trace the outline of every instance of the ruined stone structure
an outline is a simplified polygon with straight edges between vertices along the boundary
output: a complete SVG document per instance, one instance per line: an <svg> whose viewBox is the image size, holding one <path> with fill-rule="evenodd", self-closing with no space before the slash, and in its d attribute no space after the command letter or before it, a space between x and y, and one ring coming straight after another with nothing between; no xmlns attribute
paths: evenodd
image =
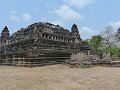
<svg viewBox="0 0 120 90"><path fill-rule="evenodd" d="M54 25L50 23L46 23L40 22L39 23L35 23L31 25L30 25L26 28L22 28L10 36L7 26L5 26L5 27L2 31L0 39L0 62L1 64L18 65L36 64L37 65L41 64L44 62L49 62L47 63L53 62L51 63L60 62L64 60L64 59L68 59L72 53L74 53L82 51L84 47L84 45L81 38L76 24L73 24L71 31L68 30L58 25Z"/></svg>

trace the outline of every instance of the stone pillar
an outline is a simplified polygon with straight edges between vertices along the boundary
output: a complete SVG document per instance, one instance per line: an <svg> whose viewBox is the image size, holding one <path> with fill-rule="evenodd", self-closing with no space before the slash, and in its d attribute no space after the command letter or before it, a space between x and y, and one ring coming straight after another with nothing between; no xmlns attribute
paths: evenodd
<svg viewBox="0 0 120 90"><path fill-rule="evenodd" d="M40 31L38 39L39 38L43 37L42 36L42 33Z"/></svg>
<svg viewBox="0 0 120 90"><path fill-rule="evenodd" d="M55 36L55 40L57 40L57 36Z"/></svg>
<svg viewBox="0 0 120 90"><path fill-rule="evenodd" d="M65 42L65 38L63 38L63 42Z"/></svg>
<svg viewBox="0 0 120 90"><path fill-rule="evenodd" d="M52 35L51 38L53 40L54 40Z"/></svg>
<svg viewBox="0 0 120 90"><path fill-rule="evenodd" d="M48 36L47 39L50 39L50 35L46 35Z"/></svg>
<svg viewBox="0 0 120 90"><path fill-rule="evenodd" d="M90 54L90 50L88 50L88 57Z"/></svg>
<svg viewBox="0 0 120 90"><path fill-rule="evenodd" d="M13 62L13 64L12 62L13 66L16 64L15 55L13 55L13 60L12 58Z"/></svg>

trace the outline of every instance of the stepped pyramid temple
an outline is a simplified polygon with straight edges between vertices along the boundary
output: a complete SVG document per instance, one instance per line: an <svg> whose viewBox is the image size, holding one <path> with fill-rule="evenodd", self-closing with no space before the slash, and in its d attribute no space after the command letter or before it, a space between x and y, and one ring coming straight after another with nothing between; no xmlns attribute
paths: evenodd
<svg viewBox="0 0 120 90"><path fill-rule="evenodd" d="M71 54L74 53L78 52L85 51L85 46L80 36L77 25L75 24L74 23L70 31L58 25L54 25L50 23L46 23L40 22L39 23L35 23L31 25L30 25L26 28L22 28L16 32L11 35L10 36L9 30L7 26L5 26L1 33L0 40L0 64L13 65L41 65L46 63L47 64L60 63L64 61L65 59L69 59Z"/></svg>

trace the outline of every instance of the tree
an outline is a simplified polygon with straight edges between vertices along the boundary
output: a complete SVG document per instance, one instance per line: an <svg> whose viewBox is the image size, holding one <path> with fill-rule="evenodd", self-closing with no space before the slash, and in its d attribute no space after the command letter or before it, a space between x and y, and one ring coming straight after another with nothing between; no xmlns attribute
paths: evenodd
<svg viewBox="0 0 120 90"><path fill-rule="evenodd" d="M117 44L116 44L119 48L120 46L120 28L118 28L117 32L115 36L116 36Z"/></svg>
<svg viewBox="0 0 120 90"><path fill-rule="evenodd" d="M96 35L92 36L90 40L88 40L88 42L94 49L97 54L102 58L103 53L107 51L108 52L109 52L111 57L118 57L116 56L120 57L120 47L117 46L120 46L120 27L116 33L114 32L113 31L113 27L111 26L109 26L105 28L105 32L104 30L100 35Z"/></svg>
<svg viewBox="0 0 120 90"><path fill-rule="evenodd" d="M101 45L102 37L99 35L94 35L96 36L92 36L92 38L90 40L90 45L92 45L94 49L96 49Z"/></svg>
<svg viewBox="0 0 120 90"><path fill-rule="evenodd" d="M115 47L111 47L109 48L108 49L108 50L110 54L111 57L118 57L119 49L120 48Z"/></svg>
<svg viewBox="0 0 120 90"><path fill-rule="evenodd" d="M96 36L92 36L92 37L89 41L90 44L98 55L101 57L102 57L102 52L103 52L102 48L100 48L102 44L102 37L99 35L94 35Z"/></svg>
<svg viewBox="0 0 120 90"><path fill-rule="evenodd" d="M120 48L118 48L118 57L120 57Z"/></svg>
<svg viewBox="0 0 120 90"><path fill-rule="evenodd" d="M102 42L108 47L110 47L116 45L117 41L115 35L115 33L113 33L113 27L111 26L107 26L105 30L105 32L104 30L101 34L102 39L103 37L103 41Z"/></svg>
<svg viewBox="0 0 120 90"><path fill-rule="evenodd" d="M96 51L96 52L100 57L101 59L103 57L103 53L106 51L106 47L105 47L102 45L98 47Z"/></svg>
<svg viewBox="0 0 120 90"><path fill-rule="evenodd" d="M118 28L116 36L118 40L119 42L120 40L120 28Z"/></svg>

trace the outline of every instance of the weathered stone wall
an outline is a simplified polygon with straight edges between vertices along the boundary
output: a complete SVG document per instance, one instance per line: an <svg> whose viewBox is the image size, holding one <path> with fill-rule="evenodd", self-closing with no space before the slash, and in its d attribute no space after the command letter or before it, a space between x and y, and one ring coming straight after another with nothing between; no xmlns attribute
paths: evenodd
<svg viewBox="0 0 120 90"><path fill-rule="evenodd" d="M28 60L24 62L34 62L31 60L35 59L35 62L41 62L41 60L46 61L46 62L50 60L51 62L51 59L55 59L55 61L63 60L70 57L71 54L74 53L81 51L81 47L83 46L77 26L77 25L74 24L71 29L71 33L69 30L65 29L58 25L54 25L49 23L45 23L39 22L40 23L35 23L31 25L30 25L26 28L22 28L16 32L12 34L8 40L6 40L6 43L2 43L0 47L1 64L9 64L13 65L16 63L23 63L24 60ZM3 34L2 34L4 37L4 31L6 30L3 30ZM9 32L8 30L7 33ZM85 58L84 56L83 58ZM5 34L6 36L6 33ZM79 57L79 54L78 55ZM45 59L47 60L44 60ZM21 60L23 61L20 61Z"/></svg>

